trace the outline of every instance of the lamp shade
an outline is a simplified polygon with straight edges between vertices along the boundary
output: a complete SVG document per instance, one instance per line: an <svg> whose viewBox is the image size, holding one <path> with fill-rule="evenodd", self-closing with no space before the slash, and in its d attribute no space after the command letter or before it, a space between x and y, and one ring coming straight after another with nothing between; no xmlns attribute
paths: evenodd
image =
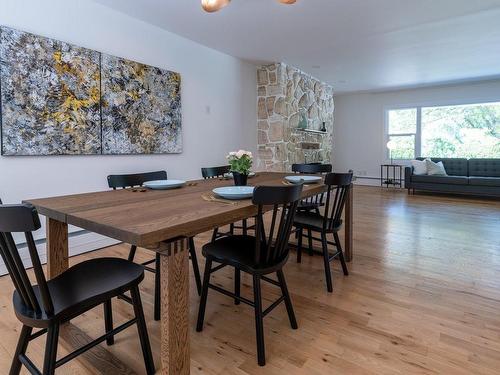
<svg viewBox="0 0 500 375"><path fill-rule="evenodd" d="M396 142L392 140L389 140L386 145L387 149L392 150L394 150L396 147Z"/></svg>
<svg viewBox="0 0 500 375"><path fill-rule="evenodd" d="M201 4L203 9L208 12L215 12L221 9L230 3L231 0L201 0Z"/></svg>

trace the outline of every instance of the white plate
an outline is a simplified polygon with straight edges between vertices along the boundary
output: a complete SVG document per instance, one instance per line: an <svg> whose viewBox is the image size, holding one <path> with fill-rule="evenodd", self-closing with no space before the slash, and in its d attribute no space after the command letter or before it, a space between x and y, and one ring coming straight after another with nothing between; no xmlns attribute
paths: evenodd
<svg viewBox="0 0 500 375"><path fill-rule="evenodd" d="M213 193L223 198L228 199L234 200L250 198L253 196L254 186L230 186L228 187L221 187L213 189Z"/></svg>
<svg viewBox="0 0 500 375"><path fill-rule="evenodd" d="M292 176L287 176L284 178L288 181L296 184L301 183L316 183L322 180L322 177L318 176L298 175L290 175Z"/></svg>
<svg viewBox="0 0 500 375"><path fill-rule="evenodd" d="M183 180L155 180L153 181L148 181L143 184L143 186L154 190L161 190L177 188L182 186L187 182Z"/></svg>
<svg viewBox="0 0 500 375"><path fill-rule="evenodd" d="M232 179L233 177L232 171L228 173L224 174L224 178L227 179ZM250 172L248 176L248 178L251 178L255 176L255 172Z"/></svg>

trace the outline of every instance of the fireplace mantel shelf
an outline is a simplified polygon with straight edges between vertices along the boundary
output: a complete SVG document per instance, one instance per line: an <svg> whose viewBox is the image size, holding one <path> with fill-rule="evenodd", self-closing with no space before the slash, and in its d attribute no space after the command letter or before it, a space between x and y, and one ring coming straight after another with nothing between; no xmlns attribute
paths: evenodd
<svg viewBox="0 0 500 375"><path fill-rule="evenodd" d="M327 132L325 131L310 129L305 129L295 128L296 131L306 132L320 134L327 134Z"/></svg>

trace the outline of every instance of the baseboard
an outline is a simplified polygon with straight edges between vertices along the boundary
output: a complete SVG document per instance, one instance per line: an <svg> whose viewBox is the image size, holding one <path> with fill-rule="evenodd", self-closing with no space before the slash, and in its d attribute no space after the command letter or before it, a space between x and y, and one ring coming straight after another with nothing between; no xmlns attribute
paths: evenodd
<svg viewBox="0 0 500 375"><path fill-rule="evenodd" d="M116 244L121 242L116 240L83 230L69 233L69 255L73 256ZM32 267L32 264L26 244L18 244L21 258L26 268ZM37 247L42 264L46 264L46 243L45 239L36 240L37 244ZM7 274L7 270L3 261L0 261L0 275L4 275Z"/></svg>
<svg viewBox="0 0 500 375"><path fill-rule="evenodd" d="M355 181L354 179L353 184L357 185L370 186L380 186L380 177L364 176L355 176Z"/></svg>

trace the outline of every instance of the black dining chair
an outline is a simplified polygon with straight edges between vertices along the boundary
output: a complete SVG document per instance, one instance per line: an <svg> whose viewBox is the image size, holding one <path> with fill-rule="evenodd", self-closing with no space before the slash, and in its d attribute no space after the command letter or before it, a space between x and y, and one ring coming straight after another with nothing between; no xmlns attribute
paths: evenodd
<svg viewBox="0 0 500 375"><path fill-rule="evenodd" d="M203 246L202 252L206 259L203 283L196 330L200 332L203 328L205 311L209 288L233 298L236 305L241 302L254 307L257 343L258 365L265 366L265 353L263 323L263 318L284 300L292 329L298 328L291 301L285 280L283 268L288 259L289 251L288 243L297 206L301 195L302 185L292 186L259 186L255 188L252 202L258 206L258 213L256 217L256 225L255 236L238 235L223 237ZM234 283L234 293L210 282L210 275L226 266L234 267L235 272ZM262 304L261 281L265 281L280 288L283 295L264 310ZM254 295L253 301L241 296L240 289L241 271L252 275ZM264 206L272 206L272 216L267 237L264 223ZM273 273L277 273L277 281L266 276ZM212 262L220 263L212 268Z"/></svg>
<svg viewBox="0 0 500 375"><path fill-rule="evenodd" d="M219 228L215 228L212 235L212 242L217 238L227 235L234 235L236 229L241 229L243 234L243 235L247 235L249 230L254 230L256 225L248 225L248 219L242 220L242 225L238 225L234 223L230 223L230 229L228 233L223 233L219 232ZM201 168L202 176L205 179L224 178L225 175L230 172L230 165L225 166L211 167L207 167Z"/></svg>
<svg viewBox="0 0 500 375"><path fill-rule="evenodd" d="M87 260L72 267L48 282L45 277L32 233L41 227L36 208L26 204L0 205L0 253L15 287L13 298L14 309L17 317L23 325L9 374L14 375L19 374L23 365L33 374L53 375L57 368L104 341L109 345L114 344L114 336L132 325L137 324L147 374L155 374L155 369L138 286L144 278L144 268L128 260L117 258L103 258ZM79 316L102 303L104 310L104 322L105 334L64 357L57 359L57 351L60 325ZM134 318L113 329L113 323L111 299L125 292L131 292ZM24 233L37 284L31 284L13 237L12 233ZM46 334L45 353L42 372L38 369L26 353L30 341ZM34 334L32 329L39 329Z"/></svg>
<svg viewBox="0 0 500 375"><path fill-rule="evenodd" d="M348 271L339 237L338 232L342 226L342 213L344 209L352 180L352 172L347 173L329 173L325 176L324 183L327 187L324 214L321 214L314 211L299 211L296 215L293 224L298 234L297 257L297 263L301 262L302 243L303 231L316 232L320 233L320 238L310 236L314 240L321 242L324 261L326 283L328 292L332 292L333 288L330 265L331 261L338 257L342 267L344 275L348 276ZM328 248L328 244L335 246L336 250L335 254L330 254ZM327 236L330 232L333 236L334 241L328 241Z"/></svg>
<svg viewBox="0 0 500 375"><path fill-rule="evenodd" d="M292 164L292 171L299 174L318 175L332 172L332 164L312 163L308 163L306 164ZM320 207L324 206L324 193L316 195L306 198L300 201L298 207L298 211L314 211L319 214ZM312 231L308 230L309 255L313 257L313 246ZM298 237L298 233L296 231L296 238Z"/></svg>
<svg viewBox="0 0 500 375"><path fill-rule="evenodd" d="M122 188L126 188L141 187L146 181L161 180L167 180L167 171L155 171L153 172L131 174L109 175L107 178L108 186L114 190ZM159 269L160 260L160 256L157 252L155 258L142 263L141 264L146 270L155 274L154 308L154 318L156 321L160 320L161 308L160 285L161 281ZM196 251L192 236L189 240L189 252L193 267L193 271L195 278L198 294L201 292L201 278L197 260ZM137 248L136 244L131 246L128 257L128 261L134 261ZM155 263L155 268L149 267L150 263ZM130 302L129 298L123 295L122 298Z"/></svg>

